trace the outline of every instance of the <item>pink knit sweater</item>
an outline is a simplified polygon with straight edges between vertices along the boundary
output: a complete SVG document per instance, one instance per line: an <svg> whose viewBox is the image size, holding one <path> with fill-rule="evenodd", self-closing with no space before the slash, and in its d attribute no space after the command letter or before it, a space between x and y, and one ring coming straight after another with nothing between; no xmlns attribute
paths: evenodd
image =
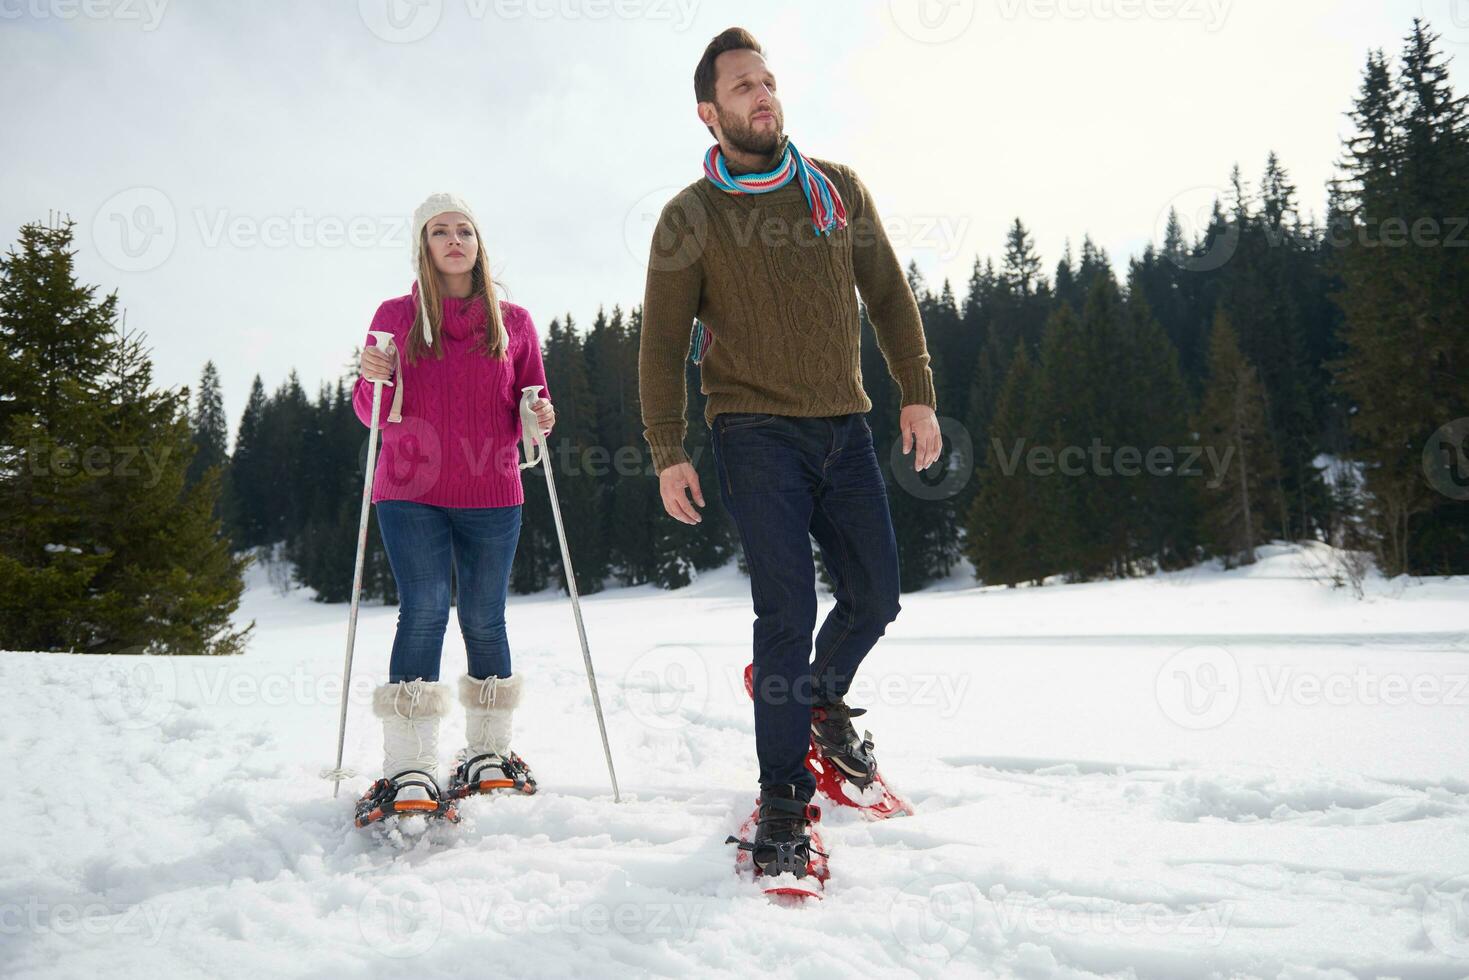
<svg viewBox="0 0 1469 980"><path fill-rule="evenodd" d="M485 315L479 300L444 298L442 330L435 331L433 347L444 346L442 360L431 353L411 365L402 354L418 302L417 283L409 294L382 303L369 329L391 331L400 354L398 372L404 386L400 423L387 422L394 389L383 385L379 418L381 440L370 500L407 500L447 507L500 507L524 503L519 467L519 405L522 386L546 384L538 337L529 313L518 305L501 300L508 356L503 362L471 349L476 335L484 331L473 314ZM359 376L353 391L354 409L365 427L370 425L373 384ZM374 342L365 336L364 347Z"/></svg>

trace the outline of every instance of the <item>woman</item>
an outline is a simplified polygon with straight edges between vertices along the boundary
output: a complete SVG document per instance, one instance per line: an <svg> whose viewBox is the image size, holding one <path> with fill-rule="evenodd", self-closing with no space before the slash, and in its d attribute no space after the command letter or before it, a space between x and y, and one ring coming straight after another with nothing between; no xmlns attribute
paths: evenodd
<svg viewBox="0 0 1469 980"><path fill-rule="evenodd" d="M475 220L469 206L456 195L433 194L414 211L412 234L415 281L410 293L382 303L369 329L391 332L394 343L382 348L364 345L353 405L362 424L370 425L373 381L386 379L379 419L383 440L370 495L401 600L387 683L374 690L373 711L384 723L384 772L358 803L359 826L398 811L452 812L448 799L504 788L534 793L535 779L510 747L511 717L521 698L521 676L512 672L504 618L509 575L519 534L523 496L518 463L520 389L546 383L535 326L525 308L499 299ZM457 571L458 617L468 656L468 674L458 680L458 699L467 713L467 737L445 795L438 785L438 726L454 700L449 686L438 682L442 643L450 610L450 561ZM544 396L533 405L542 431L549 432L555 422L554 407Z"/></svg>

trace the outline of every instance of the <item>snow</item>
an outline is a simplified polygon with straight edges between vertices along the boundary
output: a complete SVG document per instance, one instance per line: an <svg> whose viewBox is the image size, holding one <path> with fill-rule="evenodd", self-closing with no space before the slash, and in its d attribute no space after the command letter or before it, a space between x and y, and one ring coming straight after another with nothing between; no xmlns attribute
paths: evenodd
<svg viewBox="0 0 1469 980"><path fill-rule="evenodd" d="M821 901L783 908L735 877L728 836L748 814L755 786L751 711L741 683L752 617L747 583L731 565L671 594L648 587L607 591L582 601L624 802L613 803L568 600L551 594L512 598L508 618L517 671L528 679L514 743L541 780L538 796L468 800L460 826L431 825L417 835L351 829L350 808L382 756L366 692L384 678L397 610L371 605L361 611L344 763L359 770L336 800L318 772L333 763L347 608L272 587L268 568L254 567L239 619L258 621L248 653L232 658L95 657L17 652L0 655L0 683L10 699L0 721L0 784L9 832L0 837L0 939L5 973L18 977L483 975L920 976L1223 978L1463 977L1469 974L1469 642L1465 579L1366 580L1362 600L1319 579L1320 554L1278 545L1247 569L1206 567L1139 580L1007 590L975 587L961 576L902 599L902 613L868 661L856 692L889 781L915 804L918 815L874 824L827 806L822 824L834 874ZM451 618L442 676L463 672L463 647ZM464 732L456 713L440 745L446 761Z"/></svg>

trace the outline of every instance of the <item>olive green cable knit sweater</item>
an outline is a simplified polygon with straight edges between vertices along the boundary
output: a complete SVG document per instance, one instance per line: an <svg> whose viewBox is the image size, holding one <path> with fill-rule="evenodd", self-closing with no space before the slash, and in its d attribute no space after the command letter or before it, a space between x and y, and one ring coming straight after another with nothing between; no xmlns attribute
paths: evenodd
<svg viewBox="0 0 1469 980"><path fill-rule="evenodd" d="M765 195L731 195L702 178L681 191L663 209L654 232L645 291L639 367L643 424L657 472L685 461L685 365L695 316L714 338L701 362L702 391L707 395L705 422L724 412L750 412L797 416L829 416L869 411L873 407L861 384L859 291L889 370L901 390L902 404L936 405L932 374L917 305L864 184L848 166L809 157L837 186L848 213L848 227L818 238L798 180Z"/></svg>

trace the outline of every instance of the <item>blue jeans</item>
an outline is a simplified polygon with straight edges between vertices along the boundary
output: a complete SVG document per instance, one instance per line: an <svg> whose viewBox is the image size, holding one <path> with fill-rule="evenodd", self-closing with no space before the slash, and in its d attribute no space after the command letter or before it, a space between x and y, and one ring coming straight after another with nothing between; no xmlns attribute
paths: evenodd
<svg viewBox="0 0 1469 980"><path fill-rule="evenodd" d="M803 764L809 742L812 706L835 702L847 693L858 666L900 611L898 554L885 486L865 417L859 413L830 417L802 417L726 412L715 417L711 437L723 503L738 528L749 571L755 615L753 646L756 744L761 785L794 784L809 797L816 783ZM817 604L810 538L815 538L833 585L836 602L812 642Z"/></svg>
<svg viewBox="0 0 1469 980"><path fill-rule="evenodd" d="M457 617L466 646L469 675L478 678L511 676L511 662L504 617L509 578L521 526L521 505L481 508L452 508L401 500L381 500L376 505L379 528L399 592L399 616L391 654L389 682L420 679L438 681L443 640L450 608L451 557L457 576Z"/></svg>

